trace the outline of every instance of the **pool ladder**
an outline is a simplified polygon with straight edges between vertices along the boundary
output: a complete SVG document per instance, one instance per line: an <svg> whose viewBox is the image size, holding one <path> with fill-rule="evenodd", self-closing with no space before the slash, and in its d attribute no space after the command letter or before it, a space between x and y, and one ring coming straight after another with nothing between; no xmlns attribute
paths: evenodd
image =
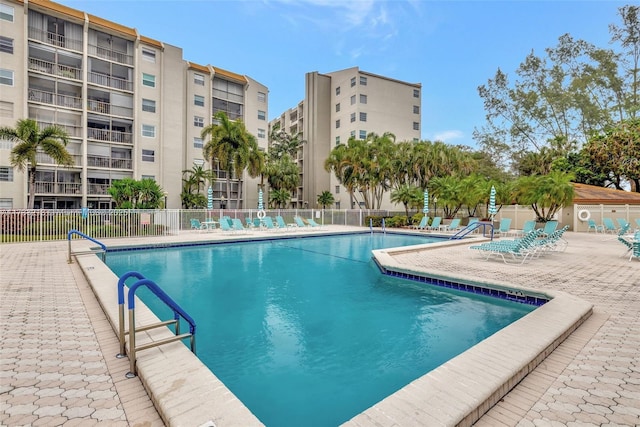
<svg viewBox="0 0 640 427"><path fill-rule="evenodd" d="M106 245L95 239L77 230L73 229L68 231L67 235L68 245L68 262L69 264L73 263L72 257L71 244L72 236L77 235L93 242L97 244L101 247L100 251L93 250L89 252L75 252L72 254L93 253L100 253L103 263L105 260L107 250Z"/></svg>
<svg viewBox="0 0 640 427"><path fill-rule="evenodd" d="M482 222L478 221L468 225L464 228L459 231L449 238L449 240L458 240L469 234L482 227L483 231L483 237L490 237L491 240L493 240L494 234L494 227L492 223L486 222ZM487 227L489 230L489 236L487 236Z"/></svg>
<svg viewBox="0 0 640 427"><path fill-rule="evenodd" d="M136 363L136 356L137 352L162 345L183 340L188 338L190 342L190 349L195 355L195 341L196 325L194 320L154 282L144 277L140 272L130 271L121 276L118 282L119 329L120 353L115 357L120 358L126 357L125 339L129 336L129 352L130 370L126 375L127 379L137 376ZM171 320L161 321L153 324L140 326L135 326L135 293L142 285L152 292L166 305L173 311L174 318ZM167 327L172 325L176 328L174 336L140 345L136 345L136 333L162 327ZM125 332L124 311L124 288L126 280L132 277L139 279L129 289L127 297L129 316L129 330ZM189 325L189 332L180 334L180 321L182 317Z"/></svg>

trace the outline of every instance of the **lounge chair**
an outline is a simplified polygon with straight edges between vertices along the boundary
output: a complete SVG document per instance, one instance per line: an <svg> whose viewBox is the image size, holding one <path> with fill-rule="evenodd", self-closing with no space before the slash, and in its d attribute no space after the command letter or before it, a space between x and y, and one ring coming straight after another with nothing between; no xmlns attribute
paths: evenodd
<svg viewBox="0 0 640 427"><path fill-rule="evenodd" d="M245 218L246 227L247 229L251 229L255 228L255 226L252 219L248 217Z"/></svg>
<svg viewBox="0 0 640 427"><path fill-rule="evenodd" d="M470 249L478 251L485 256L486 260L493 256L497 256L501 257L504 263L510 263L512 261L520 263L524 263L527 259L532 258L538 248L536 248L536 241L538 236L542 233L542 229L538 229L525 235L524 238L505 241L494 241L470 246Z"/></svg>
<svg viewBox="0 0 640 427"><path fill-rule="evenodd" d="M437 217L434 217L431 223L427 228L429 230L439 230L440 228L442 218L439 216L435 216Z"/></svg>
<svg viewBox="0 0 640 427"><path fill-rule="evenodd" d="M284 220L282 216L279 215L275 217L277 227L282 230L285 231L291 228L292 229L294 229L298 227L296 226L289 226Z"/></svg>
<svg viewBox="0 0 640 427"><path fill-rule="evenodd" d="M624 226L629 224L629 223L626 219L622 218L618 218L616 219L620 227L620 228L624 227Z"/></svg>
<svg viewBox="0 0 640 427"><path fill-rule="evenodd" d="M542 231L541 235L546 237L551 235L554 231L556 231L558 225L558 221L554 220L551 220L546 222L542 230Z"/></svg>
<svg viewBox="0 0 640 427"><path fill-rule="evenodd" d="M262 223L265 228L269 231L276 231L277 229L274 224L273 221L273 220L270 216L266 216L262 219Z"/></svg>
<svg viewBox="0 0 640 427"><path fill-rule="evenodd" d="M535 220L528 220L523 224L523 228L520 230L513 230L508 233L517 236L523 236L535 230L536 222Z"/></svg>
<svg viewBox="0 0 640 427"><path fill-rule="evenodd" d="M637 230L640 230L640 218L637 218L635 221L637 225Z"/></svg>
<svg viewBox="0 0 640 427"><path fill-rule="evenodd" d="M208 228L204 225L197 219L192 218L191 220L190 218L191 228L192 229L198 230L200 231L205 230Z"/></svg>
<svg viewBox="0 0 640 427"><path fill-rule="evenodd" d="M413 226L414 229L423 230L428 226L428 223L429 217L425 215L426 216L423 216L419 224Z"/></svg>
<svg viewBox="0 0 640 427"><path fill-rule="evenodd" d="M512 219L510 218L504 218L500 221L500 225L498 229L494 231L494 235L500 235L500 236L508 234L510 230Z"/></svg>
<svg viewBox="0 0 640 427"><path fill-rule="evenodd" d="M231 220L232 222L232 227L235 231L243 233L249 233L249 230L244 227L242 222L240 219L236 218L235 218Z"/></svg>
<svg viewBox="0 0 640 427"><path fill-rule="evenodd" d="M618 227L615 226L615 224L611 218L609 218L605 217L604 219L603 217L603 225L605 233L609 233L616 234L618 231Z"/></svg>
<svg viewBox="0 0 640 427"><path fill-rule="evenodd" d="M589 232L593 230L596 233L600 232L604 233L604 228L602 225L598 225L594 220L590 219L588 221L588 228L587 232Z"/></svg>
<svg viewBox="0 0 640 427"><path fill-rule="evenodd" d="M302 229L310 229L312 228L309 224L304 222L304 220L300 217L297 216L293 218L298 227Z"/></svg>
<svg viewBox="0 0 640 427"><path fill-rule="evenodd" d="M308 218L307 221L310 226L314 228L323 228L323 225L319 224L312 218Z"/></svg>
<svg viewBox="0 0 640 427"><path fill-rule="evenodd" d="M262 227L262 222L259 217L258 219L257 217L253 219L253 222L254 228L259 229Z"/></svg>
<svg viewBox="0 0 640 427"><path fill-rule="evenodd" d="M460 229L460 225L461 219L459 218L456 218L452 219L450 224L442 225L439 226L440 230L445 231L456 231Z"/></svg>
<svg viewBox="0 0 640 427"><path fill-rule="evenodd" d="M232 234L236 232L236 229L230 225L229 221L228 220L224 218L220 218L219 224L223 234Z"/></svg>

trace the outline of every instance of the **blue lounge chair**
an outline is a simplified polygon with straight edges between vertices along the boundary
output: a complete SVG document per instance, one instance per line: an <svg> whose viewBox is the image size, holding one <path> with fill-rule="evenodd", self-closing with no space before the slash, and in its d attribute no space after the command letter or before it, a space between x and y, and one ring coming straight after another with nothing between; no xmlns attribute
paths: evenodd
<svg viewBox="0 0 640 427"><path fill-rule="evenodd" d="M439 230L440 228L442 218L439 216L437 216L433 218L432 223L426 228L429 230Z"/></svg>
<svg viewBox="0 0 640 427"><path fill-rule="evenodd" d="M273 231L277 230L273 222L273 220L270 216L266 216L262 219L262 223L265 228L269 231Z"/></svg>
<svg viewBox="0 0 640 427"><path fill-rule="evenodd" d="M455 218L453 219L452 219L450 224L444 225L440 225L439 229L440 228L443 231L456 231L460 229L460 225L461 219L459 218Z"/></svg>
<svg viewBox="0 0 640 427"><path fill-rule="evenodd" d="M419 224L413 226L414 229L423 230L428 226L428 223L429 217L425 215L426 216L423 216Z"/></svg>
<svg viewBox="0 0 640 427"><path fill-rule="evenodd" d="M596 233L600 232L604 233L604 228L602 225L598 225L594 220L590 219L588 221L588 228L587 232L589 232L593 230Z"/></svg>
<svg viewBox="0 0 640 427"><path fill-rule="evenodd" d="M610 218L605 217L604 219L603 217L603 224L604 230L606 233L610 233L615 234L619 231L612 219Z"/></svg>
<svg viewBox="0 0 640 427"><path fill-rule="evenodd" d="M501 257L504 263L509 263L513 262L524 263L527 259L532 258L537 249L535 243L538 236L542 233L542 229L538 229L525 235L523 238L506 241L494 241L470 246L470 249L479 251L487 260L493 256L497 256Z"/></svg>
<svg viewBox="0 0 640 427"><path fill-rule="evenodd" d="M507 235L510 231L512 219L510 218L504 218L500 221L500 225L498 229L494 231L494 236L495 234L502 235Z"/></svg>
<svg viewBox="0 0 640 427"><path fill-rule="evenodd" d="M549 236L555 231L556 231L558 225L558 221L554 220L551 220L546 222L542 230L542 231L541 235L547 237L545 236Z"/></svg>
<svg viewBox="0 0 640 427"><path fill-rule="evenodd" d="M249 233L249 230L244 227L242 222L239 218L235 218L231 220L232 222L232 227L235 231L243 233Z"/></svg>
<svg viewBox="0 0 640 427"><path fill-rule="evenodd" d="M323 228L323 225L319 224L312 218L308 218L307 221L310 226L314 228Z"/></svg>
<svg viewBox="0 0 640 427"><path fill-rule="evenodd" d="M206 228L205 224L204 226L198 219L191 218L193 219L190 219L191 227L191 229L199 230L199 231L207 229Z"/></svg>
<svg viewBox="0 0 640 427"><path fill-rule="evenodd" d="M312 228L309 224L305 223L303 219L300 217L297 216L293 218L298 227L302 229L310 229Z"/></svg>
<svg viewBox="0 0 640 427"><path fill-rule="evenodd" d="M508 233L517 236L523 236L529 233L534 230L535 230L536 222L535 220L529 220L524 222L523 227L521 230L512 230Z"/></svg>
<svg viewBox="0 0 640 427"><path fill-rule="evenodd" d="M640 232L640 218L637 218L635 221L637 225L637 230L639 230Z"/></svg>
<svg viewBox="0 0 640 427"><path fill-rule="evenodd" d="M230 225L229 221L224 218L220 218L219 224L223 234L232 234L236 232L235 228Z"/></svg>
<svg viewBox="0 0 640 427"><path fill-rule="evenodd" d="M627 219L622 218L618 218L616 219L620 227L621 228L627 225L629 225L629 222L625 220Z"/></svg>
<svg viewBox="0 0 640 427"><path fill-rule="evenodd" d="M297 226L295 227L289 226L284 220L282 216L279 215L275 217L277 227L282 230L285 231L289 229L293 229L297 228Z"/></svg>

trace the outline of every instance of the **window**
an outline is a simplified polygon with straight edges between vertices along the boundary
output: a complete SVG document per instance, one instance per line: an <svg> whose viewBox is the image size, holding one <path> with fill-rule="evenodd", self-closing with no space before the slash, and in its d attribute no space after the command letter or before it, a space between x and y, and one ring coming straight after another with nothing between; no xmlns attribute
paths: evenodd
<svg viewBox="0 0 640 427"><path fill-rule="evenodd" d="M3 20L11 22L15 21L14 20L14 8L3 4L0 4L0 19Z"/></svg>
<svg viewBox="0 0 640 427"><path fill-rule="evenodd" d="M266 137L266 133L265 129L260 129L260 127L257 131L257 134L258 138L264 138Z"/></svg>
<svg viewBox="0 0 640 427"><path fill-rule="evenodd" d="M205 101L204 96L198 95L194 95L194 105L204 107L205 105Z"/></svg>
<svg viewBox="0 0 640 427"><path fill-rule="evenodd" d="M258 92L257 95L258 102L265 103L266 101L266 94L263 92Z"/></svg>
<svg viewBox="0 0 640 427"><path fill-rule="evenodd" d="M419 122L413 122L413 128L414 130L418 130L420 129Z"/></svg>
<svg viewBox="0 0 640 427"><path fill-rule="evenodd" d="M204 127L204 117L194 116L194 126L197 127Z"/></svg>
<svg viewBox="0 0 640 427"><path fill-rule="evenodd" d="M351 105L355 105L356 101L356 96L354 95L352 95L350 99L350 101Z"/></svg>
<svg viewBox="0 0 640 427"><path fill-rule="evenodd" d="M414 89L413 92L413 97L418 98L420 97L420 93L418 89Z"/></svg>
<svg viewBox="0 0 640 427"><path fill-rule="evenodd" d="M338 112L340 111L340 103L337 103L335 106L335 111Z"/></svg>
<svg viewBox="0 0 640 427"><path fill-rule="evenodd" d="M258 119L261 120L266 120L266 112L261 110L258 110Z"/></svg>
<svg viewBox="0 0 640 427"><path fill-rule="evenodd" d="M356 120L356 115L355 113L351 113L350 116L350 122L355 122Z"/></svg>
<svg viewBox="0 0 640 427"><path fill-rule="evenodd" d="M0 101L0 117L13 118L14 116L14 103L12 102L4 101Z"/></svg>
<svg viewBox="0 0 640 427"><path fill-rule="evenodd" d="M340 128L340 121L339 119L335 121L335 126L336 128Z"/></svg>
<svg viewBox="0 0 640 427"><path fill-rule="evenodd" d="M155 136L155 126L151 125L147 125L143 124L142 127L142 136L154 138Z"/></svg>
<svg viewBox="0 0 640 427"><path fill-rule="evenodd" d="M156 103L154 100L144 99L143 97L142 102L142 110L148 112L155 113L156 111Z"/></svg>
<svg viewBox="0 0 640 427"><path fill-rule="evenodd" d="M205 84L205 79L204 75L198 73L194 73L194 84L202 86L206 85Z"/></svg>
<svg viewBox="0 0 640 427"><path fill-rule="evenodd" d="M413 113L415 114L419 114L420 112L420 108L421 107L413 105Z"/></svg>
<svg viewBox="0 0 640 427"><path fill-rule="evenodd" d="M366 130L360 130L359 133L359 138L362 140L366 139L366 134L367 136Z"/></svg>
<svg viewBox="0 0 640 427"><path fill-rule="evenodd" d="M340 143L340 136L336 136L335 139L335 145L339 145Z"/></svg>
<svg viewBox="0 0 640 427"><path fill-rule="evenodd" d="M350 86L353 87L356 85L356 78L354 77L352 78L351 79Z"/></svg>
<svg viewBox="0 0 640 427"><path fill-rule="evenodd" d="M155 176L153 175L141 175L141 179L143 180L145 179L149 179L155 181ZM147 150L142 150L145 151ZM151 161L153 161L152 159Z"/></svg>
<svg viewBox="0 0 640 427"><path fill-rule="evenodd" d="M367 95L365 95L361 94L360 97L360 103L363 104L367 104Z"/></svg>
<svg viewBox="0 0 640 427"><path fill-rule="evenodd" d="M194 137L193 140L193 144L194 148L203 148L203 139L198 137Z"/></svg>
<svg viewBox="0 0 640 427"><path fill-rule="evenodd" d="M142 84L149 87L155 87L155 77L156 76L144 73L142 75Z"/></svg>
<svg viewBox="0 0 640 427"><path fill-rule="evenodd" d="M336 96L340 95L340 88L338 85L335 90Z"/></svg>
<svg viewBox="0 0 640 427"><path fill-rule="evenodd" d="M8 37L0 36L0 52L3 52L7 53L12 54L14 53L14 41L13 39Z"/></svg>
<svg viewBox="0 0 640 427"><path fill-rule="evenodd" d="M13 209L13 199L9 198L0 198L0 209Z"/></svg>
<svg viewBox="0 0 640 427"><path fill-rule="evenodd" d="M154 162L155 160L155 154L154 150L150 150L142 149L142 161L149 162Z"/></svg>
<svg viewBox="0 0 640 427"><path fill-rule="evenodd" d="M13 167L0 166L0 181L7 182L13 182Z"/></svg>
<svg viewBox="0 0 640 427"><path fill-rule="evenodd" d="M0 69L0 84L3 85L13 86L14 80L14 72L11 70L4 69Z"/></svg>
<svg viewBox="0 0 640 427"><path fill-rule="evenodd" d="M367 113L365 112L360 112L359 115L359 120L362 122L366 122L367 120Z"/></svg>
<svg viewBox="0 0 640 427"><path fill-rule="evenodd" d="M340 194L340 187L341 186L337 185L335 187L335 194Z"/></svg>
<svg viewBox="0 0 640 427"><path fill-rule="evenodd" d="M155 50L150 49L142 47L142 59L149 62L155 63L156 61L156 54Z"/></svg>
<svg viewBox="0 0 640 427"><path fill-rule="evenodd" d="M360 81L360 85L366 86L367 84L367 77L361 76L360 75L359 83Z"/></svg>
<svg viewBox="0 0 640 427"><path fill-rule="evenodd" d="M350 137L355 138L355 130L352 130L350 133Z"/></svg>

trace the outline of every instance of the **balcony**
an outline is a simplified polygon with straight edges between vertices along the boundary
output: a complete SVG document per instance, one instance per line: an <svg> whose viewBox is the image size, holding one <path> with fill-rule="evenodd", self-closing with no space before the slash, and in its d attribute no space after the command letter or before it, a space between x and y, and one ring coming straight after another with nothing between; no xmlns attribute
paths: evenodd
<svg viewBox="0 0 640 427"><path fill-rule="evenodd" d="M108 168L119 169L125 169L132 170L132 159L115 158L103 156L87 155L87 166L92 167Z"/></svg>
<svg viewBox="0 0 640 427"><path fill-rule="evenodd" d="M133 109L128 107L114 105L110 103L102 101L90 99L87 102L87 106L88 110L99 113L119 116L131 118L133 117Z"/></svg>
<svg viewBox="0 0 640 427"><path fill-rule="evenodd" d="M57 164L50 156L45 153L41 152L37 152L36 155L36 162L39 164L48 164L55 165ZM71 154L73 158L74 162L73 165L76 166L81 166L82 162L82 158L81 155L73 154Z"/></svg>
<svg viewBox="0 0 640 427"><path fill-rule="evenodd" d="M105 59L119 63L124 64L133 65L133 55L128 54L124 52L116 50L116 49L89 44L88 47L88 54L95 56L99 58Z"/></svg>
<svg viewBox="0 0 640 427"><path fill-rule="evenodd" d="M42 90L31 88L29 91L29 101L71 108L80 109L82 108L82 100L78 97L67 95L57 94Z"/></svg>
<svg viewBox="0 0 640 427"><path fill-rule="evenodd" d="M93 140L114 142L126 144L132 144L132 133L130 132L112 131L107 129L89 128L87 130L87 137Z"/></svg>
<svg viewBox="0 0 640 427"><path fill-rule="evenodd" d="M49 182L35 181L35 194L60 194L67 195L71 194L76 195L80 195L82 188L80 183Z"/></svg>
<svg viewBox="0 0 640 427"><path fill-rule="evenodd" d="M70 137L82 138L82 127L78 126L59 124L60 123L46 122L38 121L37 123L40 130L42 130L50 126L56 126L65 130Z"/></svg>
<svg viewBox="0 0 640 427"><path fill-rule="evenodd" d="M29 70L36 71L47 74L77 80L81 80L82 76L82 70L79 68L47 61L41 59L30 57L29 60Z"/></svg>
<svg viewBox="0 0 640 427"><path fill-rule="evenodd" d="M88 81L95 84L125 91L133 91L133 83L130 81L100 73L92 72L88 72Z"/></svg>
<svg viewBox="0 0 640 427"><path fill-rule="evenodd" d="M28 30L28 37L31 39L37 40L46 44L82 52L83 46L82 38L74 38L40 29L29 27Z"/></svg>
<svg viewBox="0 0 640 427"><path fill-rule="evenodd" d="M110 184L99 184L89 183L88 186L88 194L91 195L108 195L108 191L107 191L110 186Z"/></svg>

